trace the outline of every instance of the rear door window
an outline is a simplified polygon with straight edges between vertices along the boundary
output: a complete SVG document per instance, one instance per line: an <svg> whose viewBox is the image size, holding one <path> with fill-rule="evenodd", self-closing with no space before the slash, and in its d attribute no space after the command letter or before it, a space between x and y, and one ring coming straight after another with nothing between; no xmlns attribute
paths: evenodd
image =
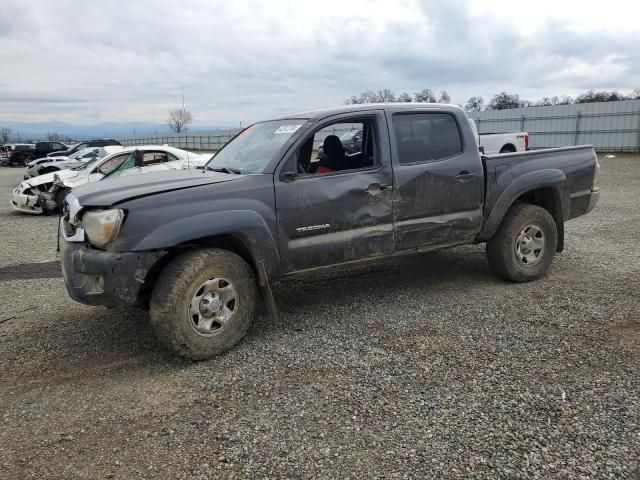
<svg viewBox="0 0 640 480"><path fill-rule="evenodd" d="M393 116L393 123L396 139L398 159L401 164L412 164L440 160L462 153L462 140L458 126L453 115L445 113L418 113L416 114L397 114Z"/></svg>

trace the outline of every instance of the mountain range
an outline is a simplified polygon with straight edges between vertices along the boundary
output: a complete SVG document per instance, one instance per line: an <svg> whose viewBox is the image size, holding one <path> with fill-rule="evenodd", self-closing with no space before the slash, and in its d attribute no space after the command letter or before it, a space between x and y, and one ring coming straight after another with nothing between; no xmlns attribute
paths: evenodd
<svg viewBox="0 0 640 480"><path fill-rule="evenodd" d="M53 133L73 139L112 138L123 138L137 136L171 134L166 124L147 122L107 122L91 125L76 125L58 121L40 122L26 122L4 121L0 120L0 128L11 128L11 141L46 140L48 134ZM234 128L226 126L215 126L193 125L188 128L188 134L195 134L201 132L211 133L224 131Z"/></svg>

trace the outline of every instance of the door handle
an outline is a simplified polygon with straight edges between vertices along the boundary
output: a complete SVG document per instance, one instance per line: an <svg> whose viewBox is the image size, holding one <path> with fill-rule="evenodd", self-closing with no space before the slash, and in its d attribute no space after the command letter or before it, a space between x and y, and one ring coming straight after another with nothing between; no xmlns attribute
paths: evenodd
<svg viewBox="0 0 640 480"><path fill-rule="evenodd" d="M371 184L365 188L365 192L373 196L377 195L383 191L391 188L391 186L389 185L382 185L378 183L373 183Z"/></svg>
<svg viewBox="0 0 640 480"><path fill-rule="evenodd" d="M455 180L463 182L471 179L475 177L475 174L465 170L461 171L458 175L455 176Z"/></svg>

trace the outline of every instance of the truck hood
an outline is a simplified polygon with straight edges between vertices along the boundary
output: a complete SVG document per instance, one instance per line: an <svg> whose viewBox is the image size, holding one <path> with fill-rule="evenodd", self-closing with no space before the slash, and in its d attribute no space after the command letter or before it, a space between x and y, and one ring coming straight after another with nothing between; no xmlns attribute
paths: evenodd
<svg viewBox="0 0 640 480"><path fill-rule="evenodd" d="M129 175L112 178L107 178L102 181L86 184L73 189L73 193L82 206L111 206L134 198L138 198L170 191L229 181L236 181L246 176L192 169L174 169L165 171L144 173L144 175Z"/></svg>

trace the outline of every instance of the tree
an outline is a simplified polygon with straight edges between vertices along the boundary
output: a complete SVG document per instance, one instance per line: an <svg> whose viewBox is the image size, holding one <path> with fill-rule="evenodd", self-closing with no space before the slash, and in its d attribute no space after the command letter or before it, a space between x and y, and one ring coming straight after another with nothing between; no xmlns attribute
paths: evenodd
<svg viewBox="0 0 640 480"><path fill-rule="evenodd" d="M439 98L438 103L448 104L451 102L451 98L449 94L448 94L446 90L442 90L441 93L440 100Z"/></svg>
<svg viewBox="0 0 640 480"><path fill-rule="evenodd" d="M525 102L521 101L519 95L510 95L505 92L501 92L501 93L494 95L491 100L487 106L487 110L499 110L517 108L524 106Z"/></svg>
<svg viewBox="0 0 640 480"><path fill-rule="evenodd" d="M4 128L0 128L0 138L2 139L2 143L4 144L9 142L10 137L12 130L13 129L9 128L3 127Z"/></svg>
<svg viewBox="0 0 640 480"><path fill-rule="evenodd" d="M191 112L183 109L175 109L169 111L169 117L167 121L167 124L172 131L178 134L185 131L188 124L192 123L193 118Z"/></svg>
<svg viewBox="0 0 640 480"><path fill-rule="evenodd" d="M436 103L436 99L434 95L433 94L432 90L426 88L421 91L414 94L414 101L416 102L425 103Z"/></svg>
<svg viewBox="0 0 640 480"><path fill-rule="evenodd" d="M625 96L616 91L596 91L590 88L590 90L576 97L575 102L577 104L583 103L606 102L624 100L627 98Z"/></svg>
<svg viewBox="0 0 640 480"><path fill-rule="evenodd" d="M62 140L61 136L57 133L48 132L46 136L49 141L60 141Z"/></svg>
<svg viewBox="0 0 640 480"><path fill-rule="evenodd" d="M484 105L483 97L481 96L473 96L468 99L468 100L464 108L465 108L466 111L479 112L483 109Z"/></svg>
<svg viewBox="0 0 640 480"><path fill-rule="evenodd" d="M640 99L640 88L636 88L628 97L630 99Z"/></svg>
<svg viewBox="0 0 640 480"><path fill-rule="evenodd" d="M378 91L377 93L373 91L369 91L361 92L358 96L355 95L345 100L344 104L358 104L375 103L392 102L396 101L395 96L391 90L387 88Z"/></svg>
<svg viewBox="0 0 640 480"><path fill-rule="evenodd" d="M397 97L397 101L400 102L412 102L412 98L411 97L408 93L404 92Z"/></svg>
<svg viewBox="0 0 640 480"><path fill-rule="evenodd" d="M379 104L380 103L389 102L395 102L396 100L394 93L389 89L385 88L383 89L378 91L377 95Z"/></svg>

